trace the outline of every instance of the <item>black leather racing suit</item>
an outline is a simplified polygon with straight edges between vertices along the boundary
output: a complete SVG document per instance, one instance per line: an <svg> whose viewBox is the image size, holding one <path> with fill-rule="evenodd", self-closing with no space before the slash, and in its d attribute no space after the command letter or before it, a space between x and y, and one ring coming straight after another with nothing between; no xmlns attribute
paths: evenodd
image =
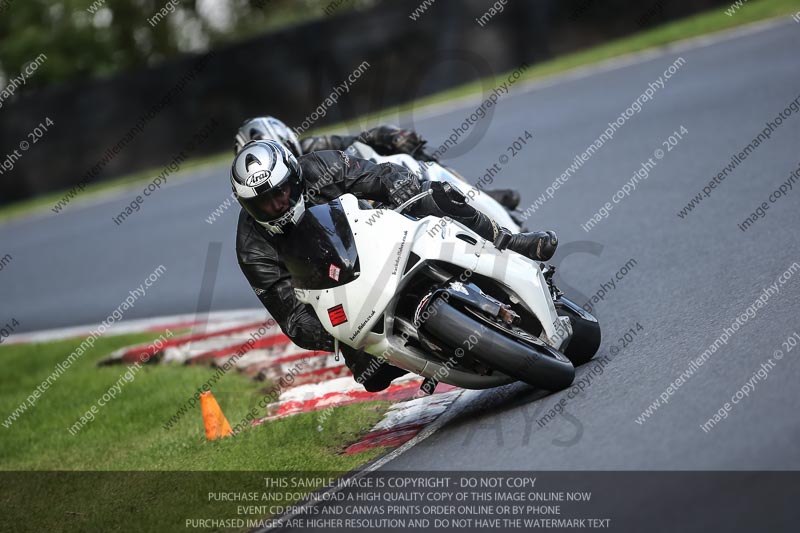
<svg viewBox="0 0 800 533"><path fill-rule="evenodd" d="M421 161L430 161L434 159L424 150L425 142L415 132L388 125L384 125L363 132L358 135L323 135L307 137L300 140L301 148L304 154L324 150L345 150L357 141L368 145L381 155L392 155L402 153L406 153Z"/></svg>
<svg viewBox="0 0 800 533"><path fill-rule="evenodd" d="M324 135L308 137L300 140L301 151L305 154L320 150L345 150L357 141L369 145L379 154L385 156L399 154L407 154L419 161L426 162L436 162L437 158L426 151L426 142L416 132L389 125L384 125L363 132L356 136L344 135ZM517 216L514 212L520 201L519 193L515 190L509 189L485 189L482 184L477 186L481 191L486 193L506 208L513 219ZM518 224L522 226L524 222L517 220Z"/></svg>
<svg viewBox="0 0 800 533"><path fill-rule="evenodd" d="M238 222L236 247L239 264L255 293L286 335L297 345L308 350L333 351L333 339L324 328L311 307L297 299L292 286L290 274L282 261L276 248L277 239L292 237L270 234L242 209ZM348 157L342 151L316 151L298 158L306 188L306 201L309 206L324 204L346 193L350 193L361 199L390 204L390 191L394 189L396 183L409 179L411 175L409 169L390 163L376 164L360 158ZM434 193L418 203L411 212L420 216L430 214L449 217L468 226L487 239L493 239L499 231L495 223L469 205L463 195L441 183L428 182L424 185L433 189ZM348 366L352 368L354 350L347 350L342 346Z"/></svg>

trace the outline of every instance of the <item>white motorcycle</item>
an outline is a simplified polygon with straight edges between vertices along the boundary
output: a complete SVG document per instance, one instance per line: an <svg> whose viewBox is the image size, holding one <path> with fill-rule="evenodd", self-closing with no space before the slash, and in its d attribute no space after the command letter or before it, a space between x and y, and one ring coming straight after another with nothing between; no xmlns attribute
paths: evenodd
<svg viewBox="0 0 800 533"><path fill-rule="evenodd" d="M280 245L281 256L291 275L299 300L312 306L326 330L339 342L363 350L401 368L425 377L424 390L431 393L438 381L469 389L491 388L519 380L551 391L568 387L574 379L574 366L590 360L600 345L600 329L596 319L560 293L552 283L553 267L537 263L505 248L511 233L503 232L493 244L461 224L433 216L416 219L401 213L427 193L420 194L394 210L373 208L348 193L327 204L308 208L292 231L292 236Z"/></svg>

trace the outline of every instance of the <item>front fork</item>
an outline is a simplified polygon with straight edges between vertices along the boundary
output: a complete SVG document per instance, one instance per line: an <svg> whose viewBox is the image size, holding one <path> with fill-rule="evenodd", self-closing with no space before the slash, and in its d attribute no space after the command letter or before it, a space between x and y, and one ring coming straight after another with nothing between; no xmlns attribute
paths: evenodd
<svg viewBox="0 0 800 533"><path fill-rule="evenodd" d="M557 347L562 353L566 350L573 335L573 329L571 321L567 316L558 316L554 322L555 333L552 337L548 337L544 332L542 334L543 340L552 346ZM563 292L557 287L553 281L553 277L556 271L556 267L550 264L540 263L540 267L554 303L558 302L563 296Z"/></svg>

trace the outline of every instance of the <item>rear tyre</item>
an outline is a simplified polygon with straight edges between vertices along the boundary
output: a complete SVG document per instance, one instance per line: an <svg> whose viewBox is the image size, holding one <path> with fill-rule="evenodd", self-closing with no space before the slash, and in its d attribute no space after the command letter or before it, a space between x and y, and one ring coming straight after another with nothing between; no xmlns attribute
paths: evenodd
<svg viewBox="0 0 800 533"><path fill-rule="evenodd" d="M567 388L574 380L575 370L568 358L553 348L534 338L536 345L514 339L506 332L493 328L489 322L480 321L446 303L440 301L429 307L431 314L422 327L424 331L454 349L463 348L466 339L477 337L477 342L468 344L469 352L472 357L488 367L534 386L553 391Z"/></svg>
<svg viewBox="0 0 800 533"><path fill-rule="evenodd" d="M570 318L573 330L573 336L564 353L575 366L583 365L592 359L597 352L601 343L601 330L597 319L592 315L564 296L561 296L555 303L556 310L559 316L566 316Z"/></svg>

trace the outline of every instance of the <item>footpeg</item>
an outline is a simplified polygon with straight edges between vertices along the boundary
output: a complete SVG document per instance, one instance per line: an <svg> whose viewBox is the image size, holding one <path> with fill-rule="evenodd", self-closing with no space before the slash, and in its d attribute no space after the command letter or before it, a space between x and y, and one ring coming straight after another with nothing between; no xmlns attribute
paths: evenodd
<svg viewBox="0 0 800 533"><path fill-rule="evenodd" d="M435 389L438 384L438 381L432 378L425 378L422 384L420 387L420 391L427 395L432 395Z"/></svg>

